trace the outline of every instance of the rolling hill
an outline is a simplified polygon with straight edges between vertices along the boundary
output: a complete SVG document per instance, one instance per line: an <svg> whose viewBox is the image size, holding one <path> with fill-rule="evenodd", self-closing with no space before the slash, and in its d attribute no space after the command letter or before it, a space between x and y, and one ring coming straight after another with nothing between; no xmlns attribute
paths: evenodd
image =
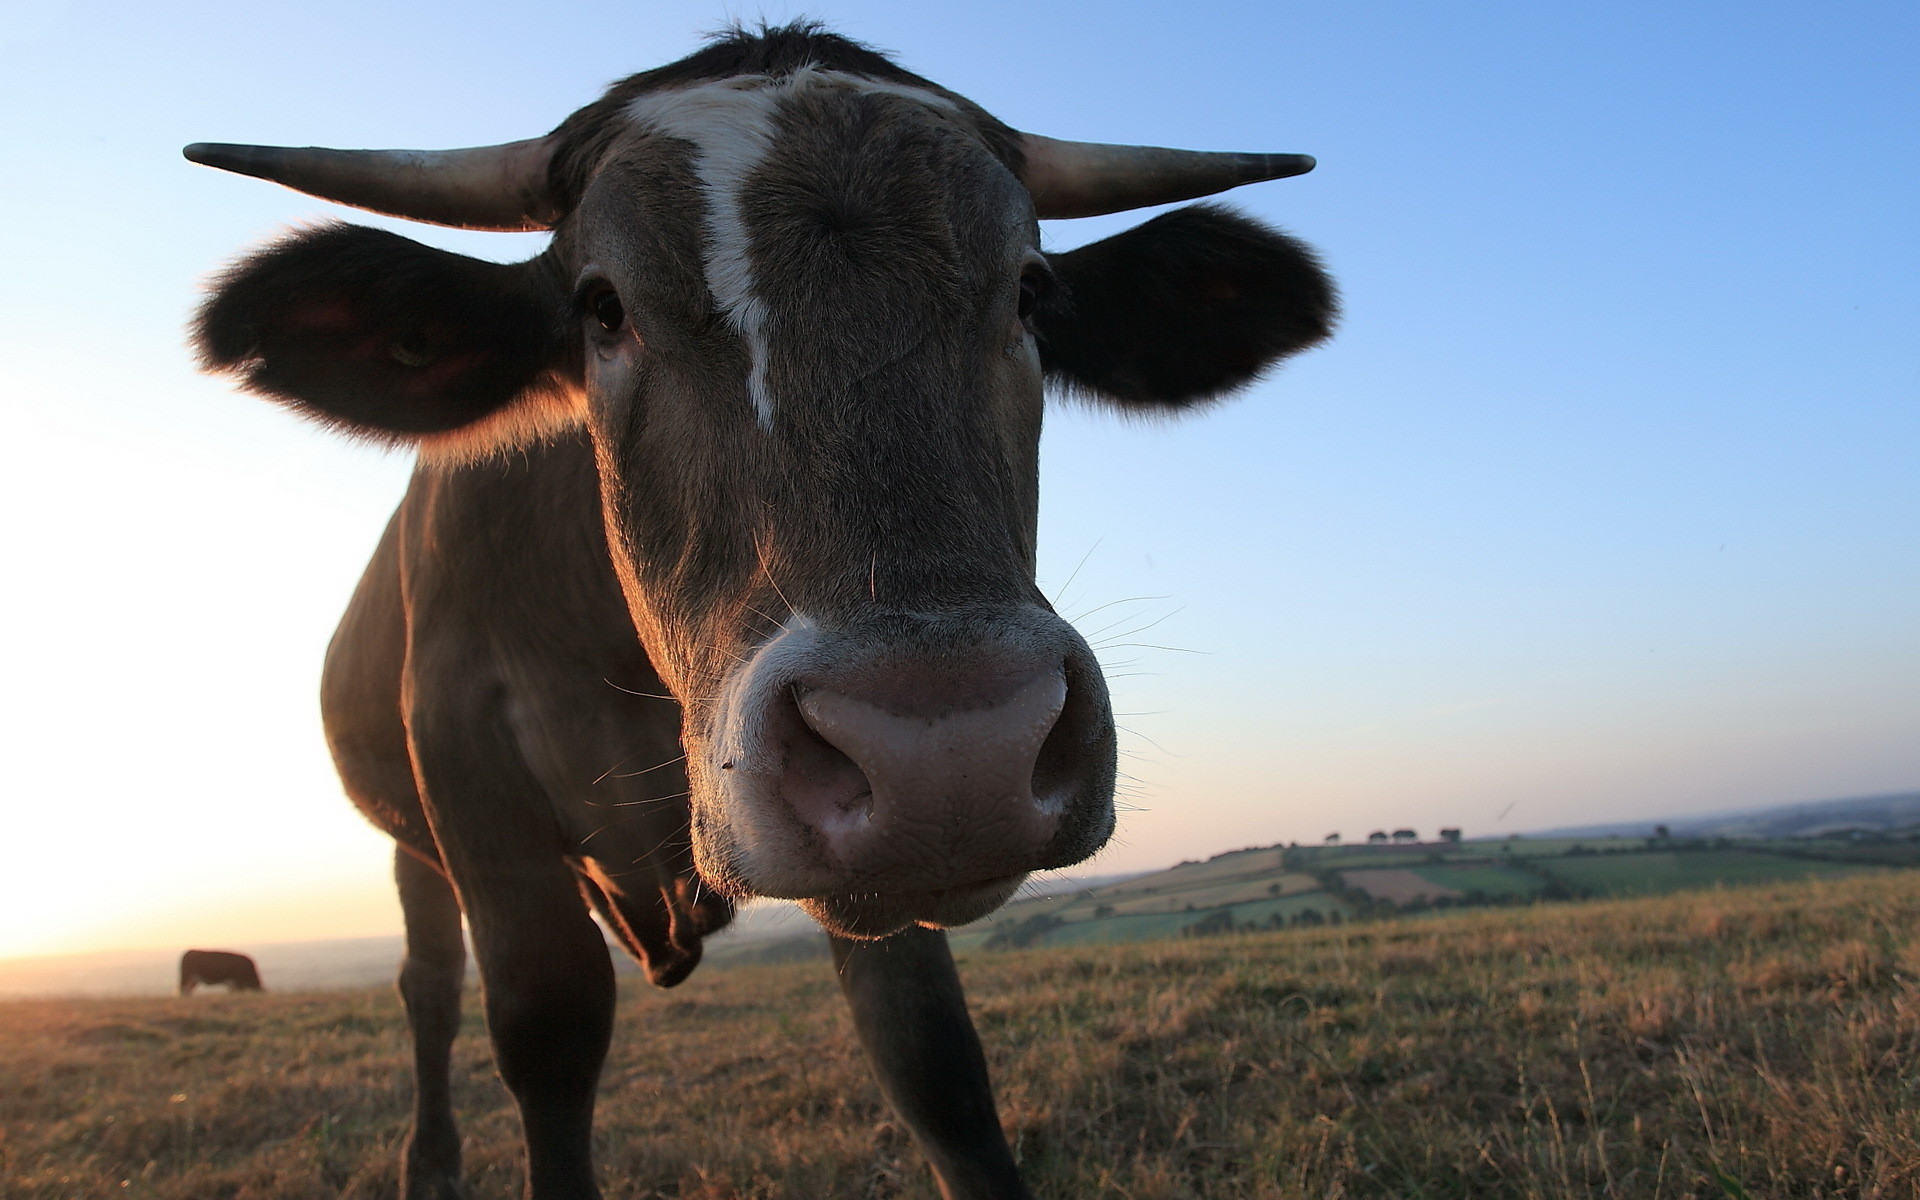
<svg viewBox="0 0 1920 1200"><path fill-rule="evenodd" d="M964 951L1127 942L1335 923L1451 908L1662 893L1722 885L1834 877L1919 865L1920 791L1737 811L1665 822L1669 836L1658 837L1653 821L1587 826L1495 840L1247 847L1148 874L1036 878L1023 887L1021 897L984 921L953 932L955 948ZM154 994L172 991L177 950L153 950L0 961L0 996ZM232 947L254 955L270 988L296 990L363 986L391 980L399 958L399 937ZM757 902L743 909L733 929L708 941L706 964L713 969L809 959L827 955L826 939L804 914L787 902ZM619 970L633 970L625 955L614 955Z"/></svg>

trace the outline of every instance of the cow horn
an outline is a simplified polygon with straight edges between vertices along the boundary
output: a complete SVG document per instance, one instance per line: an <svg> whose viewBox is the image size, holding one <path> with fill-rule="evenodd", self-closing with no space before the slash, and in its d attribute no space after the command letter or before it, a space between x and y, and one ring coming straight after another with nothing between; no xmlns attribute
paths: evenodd
<svg viewBox="0 0 1920 1200"><path fill-rule="evenodd" d="M1026 183L1039 218L1067 218L1093 216L1205 196L1246 184L1303 174L1313 169L1316 161L1308 155L1188 151L1155 147L1065 141L1022 133Z"/></svg>
<svg viewBox="0 0 1920 1200"><path fill-rule="evenodd" d="M350 150L197 143L184 148L184 156L195 163L276 182L313 196L380 213L434 224L478 230L523 231L550 229L563 214L551 195L547 176L554 140L549 137L499 145L442 151Z"/></svg>

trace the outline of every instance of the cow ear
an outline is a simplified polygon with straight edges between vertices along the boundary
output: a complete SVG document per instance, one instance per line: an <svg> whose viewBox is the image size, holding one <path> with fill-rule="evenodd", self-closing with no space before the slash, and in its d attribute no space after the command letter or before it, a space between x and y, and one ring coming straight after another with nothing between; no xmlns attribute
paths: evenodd
<svg viewBox="0 0 1920 1200"><path fill-rule="evenodd" d="M1033 318L1042 362L1049 377L1070 391L1134 410L1172 410L1210 400L1249 383L1281 359L1327 338L1337 315L1337 292L1312 251L1297 240L1230 210L1207 204L1168 212L1119 235L1049 258L1058 286L1040 305Z"/></svg>
<svg viewBox="0 0 1920 1200"><path fill-rule="evenodd" d="M530 440L577 422L578 392L563 290L544 258L504 266L435 249L384 230L337 224L301 231L242 259L217 278L192 331L203 368L237 376L244 387L344 432L389 444L419 444L424 450L463 457Z"/></svg>

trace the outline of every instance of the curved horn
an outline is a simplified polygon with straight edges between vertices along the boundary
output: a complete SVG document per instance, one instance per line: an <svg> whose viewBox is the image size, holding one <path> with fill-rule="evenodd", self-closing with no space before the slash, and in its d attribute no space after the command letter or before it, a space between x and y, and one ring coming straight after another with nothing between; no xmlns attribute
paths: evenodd
<svg viewBox="0 0 1920 1200"><path fill-rule="evenodd" d="M1308 155L1186 151L1155 147L1063 141L1031 134L1021 134L1026 163L1025 180L1039 218L1067 218L1093 216L1205 196L1245 184L1303 174L1313 169L1316 161Z"/></svg>
<svg viewBox="0 0 1920 1200"><path fill-rule="evenodd" d="M183 155L195 163L276 182L307 194L383 214L458 228L501 231L549 230L563 215L550 193L547 169L554 147L550 137L497 145L444 151L350 150L197 143L184 148Z"/></svg>

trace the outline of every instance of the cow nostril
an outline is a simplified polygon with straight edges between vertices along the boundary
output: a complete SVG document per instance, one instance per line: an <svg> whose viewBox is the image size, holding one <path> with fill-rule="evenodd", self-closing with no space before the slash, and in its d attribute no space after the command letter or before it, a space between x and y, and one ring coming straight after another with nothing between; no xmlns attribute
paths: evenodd
<svg viewBox="0 0 1920 1200"><path fill-rule="evenodd" d="M822 757L834 750L853 772L864 773L861 804L889 807L925 808L947 806L954 797L979 790L978 803L1035 803L1034 783L1039 782L1038 760L1068 699L1064 669L1036 673L1015 687L997 686L989 703L967 706L954 696L977 700L982 689L948 688L916 712L904 712L832 689L810 689L799 694L794 706L809 736L809 752ZM1071 736L1057 747L1044 775L1050 783L1071 754Z"/></svg>
<svg viewBox="0 0 1920 1200"><path fill-rule="evenodd" d="M1064 711L1048 732L1035 759L1032 776L1032 793L1036 803L1044 809L1056 811L1074 789L1083 752L1079 738L1074 735L1068 718L1071 711L1071 697L1068 711Z"/></svg>
<svg viewBox="0 0 1920 1200"><path fill-rule="evenodd" d="M870 818L872 814L873 794L870 786L848 796L840 803L841 811L848 815L863 815Z"/></svg>
<svg viewBox="0 0 1920 1200"><path fill-rule="evenodd" d="M1089 750L1108 721L1103 689L1086 687L1083 680L1076 680L1072 665L1068 664L1063 671L1066 682L1064 700L1035 758L1032 777L1032 795L1043 811L1058 813L1084 785Z"/></svg>
<svg viewBox="0 0 1920 1200"><path fill-rule="evenodd" d="M797 702L806 690L796 685L792 692L794 727L786 741L781 790L799 817L815 820L831 815L841 819L872 817L873 789L864 772L848 755L823 736L807 718L804 706Z"/></svg>

